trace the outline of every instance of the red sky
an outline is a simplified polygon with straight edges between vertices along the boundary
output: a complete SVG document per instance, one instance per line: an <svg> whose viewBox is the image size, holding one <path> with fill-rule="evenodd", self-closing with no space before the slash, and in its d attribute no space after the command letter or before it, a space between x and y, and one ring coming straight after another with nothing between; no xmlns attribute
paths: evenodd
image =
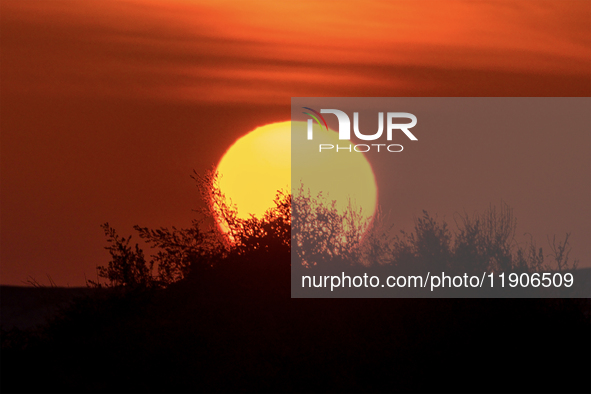
<svg viewBox="0 0 591 394"><path fill-rule="evenodd" d="M198 196L189 176L193 170L203 171L215 163L233 141L256 126L290 118L290 97L337 96L591 96L591 3L587 1L346 1L342 2L200 1L20 1L2 0L0 12L1 62L0 76L1 130L1 284L21 284L29 275L43 283L49 274L58 285L83 285L84 275L93 276L95 266L109 261L100 224L107 220L123 234L131 234L133 224L152 226L188 225ZM573 232L573 252L589 265L590 210L589 141L584 137L569 155L582 160L567 176L557 175L557 184L574 202L551 212L551 203L534 203L535 195L525 189L514 206L521 230L528 231L528 223L542 234ZM436 204L428 207L409 207L404 223L412 223L412 212L441 207ZM489 205L484 187L473 204L484 209ZM444 207L452 207L456 200L441 195ZM532 188L542 190L542 176Z"/></svg>

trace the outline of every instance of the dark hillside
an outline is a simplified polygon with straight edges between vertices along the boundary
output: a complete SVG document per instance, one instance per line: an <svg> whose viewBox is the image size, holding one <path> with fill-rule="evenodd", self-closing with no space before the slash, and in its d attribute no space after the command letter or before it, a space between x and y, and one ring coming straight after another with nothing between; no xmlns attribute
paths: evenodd
<svg viewBox="0 0 591 394"><path fill-rule="evenodd" d="M476 300L416 299L291 299L289 293L289 268L284 256L268 256L255 268L236 257L224 269L200 271L164 290L111 291L109 295L82 298L45 329L29 335L3 331L2 391L180 392L243 391L372 391L497 391L554 392L589 391L591 365L589 360L590 336L589 312L591 300L498 299ZM23 380L23 371L32 378Z"/></svg>

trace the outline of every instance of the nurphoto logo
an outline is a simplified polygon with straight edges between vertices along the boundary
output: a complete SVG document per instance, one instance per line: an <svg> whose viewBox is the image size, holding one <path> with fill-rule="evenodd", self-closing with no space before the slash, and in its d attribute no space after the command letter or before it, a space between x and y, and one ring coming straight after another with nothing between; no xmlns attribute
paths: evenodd
<svg viewBox="0 0 591 394"><path fill-rule="evenodd" d="M321 109L320 112L308 107L302 107L311 112L302 112L312 118L307 120L307 140L313 140L313 122L315 121L321 128L325 128L328 132L328 126L326 121L322 114L332 114L336 116L339 124L338 130L339 140L351 140L351 124L350 117L343 111L336 109ZM413 128L417 123L417 117L411 113L403 112L387 112L386 117L386 137L387 141L391 141L395 130L401 131L412 141L418 141L416 137L409 129ZM342 151L363 153L372 150L394 152L402 152L403 146L399 144L383 144L373 143L371 144L361 144L341 146L330 144L319 144L319 152L328 151L333 151L337 152ZM364 134L359 129L359 112L353 112L353 132L358 139L365 141L374 141L382 137L384 130L384 112L378 112L378 131L372 134ZM408 119L411 123L395 123L395 119ZM385 149L380 150L383 146Z"/></svg>

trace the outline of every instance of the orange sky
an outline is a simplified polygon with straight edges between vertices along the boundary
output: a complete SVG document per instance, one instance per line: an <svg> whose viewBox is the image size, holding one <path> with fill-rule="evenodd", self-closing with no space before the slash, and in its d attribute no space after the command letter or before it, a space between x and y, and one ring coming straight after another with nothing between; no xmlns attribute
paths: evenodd
<svg viewBox="0 0 591 394"><path fill-rule="evenodd" d="M84 284L84 275L94 275L94 266L108 261L99 224L108 221L124 234L131 233L131 225L167 226L188 224L196 196L189 174L211 167L234 140L260 124L288 119L291 96L591 96L591 3L587 1L342 1L338 2L206 1L103 1L2 0L0 12L1 60L1 124L2 128L1 283L19 284L30 275L42 281L47 273L60 285ZM573 179L588 179L588 162L583 163ZM574 223L574 237L590 229ZM564 223L549 221L546 227L562 230ZM582 247L582 255L591 256L591 249ZM588 181L581 192L588 193ZM490 201L478 202L485 208ZM576 217L575 206L569 217Z"/></svg>
<svg viewBox="0 0 591 394"><path fill-rule="evenodd" d="M529 95L590 95L588 79L591 54L590 5L588 1L395 1L332 2L212 1L29 1L2 2L3 93L37 92L44 94L120 97L152 97L170 100L273 103L291 96L414 95L518 96Z"/></svg>

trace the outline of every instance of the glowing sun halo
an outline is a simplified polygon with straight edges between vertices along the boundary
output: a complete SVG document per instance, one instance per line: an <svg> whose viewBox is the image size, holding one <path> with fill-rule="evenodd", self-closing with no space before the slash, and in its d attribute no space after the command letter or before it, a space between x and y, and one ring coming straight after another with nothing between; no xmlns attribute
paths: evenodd
<svg viewBox="0 0 591 394"><path fill-rule="evenodd" d="M251 213L260 218L270 208L275 207L273 202L278 190L291 191L292 175L292 155L291 146L292 121L288 121L266 125L257 128L236 141L226 152L217 167L220 176L219 183L220 191L235 204L240 218L249 218ZM310 154L306 159L298 157L296 161L297 169L294 173L294 181L298 178L298 185L294 185L294 189L299 188L299 180L303 183L305 190L309 189L313 197L320 191L331 200L337 200L337 207L341 210L345 208L350 197L366 216L373 216L376 207L377 193L374 176L371 167L362 153L352 152L323 152ZM323 130L318 127L314 129L315 134L314 138L315 142L348 145L349 141L338 141L338 133L331 130ZM296 122L298 127L293 128L305 130L305 122Z"/></svg>

